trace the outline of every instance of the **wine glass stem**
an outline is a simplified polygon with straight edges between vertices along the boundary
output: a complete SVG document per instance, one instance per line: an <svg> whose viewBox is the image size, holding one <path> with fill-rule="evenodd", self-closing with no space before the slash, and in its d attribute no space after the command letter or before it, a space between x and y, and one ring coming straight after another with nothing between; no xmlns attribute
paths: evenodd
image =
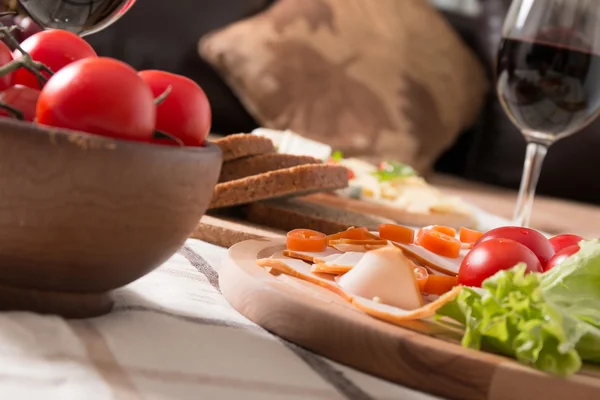
<svg viewBox="0 0 600 400"><path fill-rule="evenodd" d="M540 143L530 142L527 146L526 154L522 178L516 207L514 215L514 224L518 226L528 227L529 225L537 185L544 160L549 146Z"/></svg>

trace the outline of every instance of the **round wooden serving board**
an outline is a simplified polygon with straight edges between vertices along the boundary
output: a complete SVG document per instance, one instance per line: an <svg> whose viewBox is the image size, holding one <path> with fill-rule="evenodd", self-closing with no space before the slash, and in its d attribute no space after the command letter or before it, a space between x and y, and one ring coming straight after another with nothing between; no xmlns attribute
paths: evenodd
<svg viewBox="0 0 600 400"><path fill-rule="evenodd" d="M252 240L239 243L230 249L220 271L220 285L224 296L237 311L267 330L314 352L367 373L416 389L447 398L464 400L477 399L496 400L567 399L588 400L600 398L600 371L587 367L578 375L568 379L559 378L522 366L510 359L461 347L458 343L459 335L436 325L423 322L416 322L399 327L375 319L361 312L331 292L312 284L284 275L275 276L255 264L256 259L268 257L285 247L285 241L278 240Z"/></svg>

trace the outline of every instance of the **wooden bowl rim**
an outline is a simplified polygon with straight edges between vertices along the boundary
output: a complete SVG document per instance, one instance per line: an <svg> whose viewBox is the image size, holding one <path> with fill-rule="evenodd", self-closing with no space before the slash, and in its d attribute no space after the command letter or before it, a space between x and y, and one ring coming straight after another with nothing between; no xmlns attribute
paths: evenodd
<svg viewBox="0 0 600 400"><path fill-rule="evenodd" d="M61 128L49 127L35 123L8 118L0 118L0 137L12 134L37 136L36 138L40 138L44 136L50 141L52 137L59 137L66 141L75 136L94 144L94 147L107 148L117 148L134 151L139 150L158 152L162 152L211 153L221 153L220 147L207 139L202 146L171 146L139 141L114 138L86 132Z"/></svg>

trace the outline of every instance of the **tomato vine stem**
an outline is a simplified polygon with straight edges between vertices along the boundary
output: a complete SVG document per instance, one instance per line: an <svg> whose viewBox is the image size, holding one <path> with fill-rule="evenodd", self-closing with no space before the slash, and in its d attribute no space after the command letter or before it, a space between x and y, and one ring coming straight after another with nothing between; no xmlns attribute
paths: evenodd
<svg viewBox="0 0 600 400"><path fill-rule="evenodd" d="M154 100L154 104L157 106L163 103L170 93L171 93L172 89L172 85L169 85L165 91L160 95L156 98Z"/></svg>
<svg viewBox="0 0 600 400"><path fill-rule="evenodd" d="M165 138L175 142L176 143L180 146L185 146L182 140L174 136L164 132L157 130L155 130L153 136L154 139L160 139Z"/></svg>
<svg viewBox="0 0 600 400"><path fill-rule="evenodd" d="M11 116L19 120L24 120L24 113L16 108L13 107L3 102L0 102L0 109L2 109L6 110L9 114Z"/></svg>
<svg viewBox="0 0 600 400"><path fill-rule="evenodd" d="M7 41L9 45L17 50L21 53L21 57L18 58L0 67L0 76L4 76L21 68L24 68L35 75L41 88L48 79L42 72L44 72L51 77L54 73L48 66L32 59L28 52L26 52L12 34L13 31L20 28L17 26L8 27L1 23L0 24L0 35Z"/></svg>

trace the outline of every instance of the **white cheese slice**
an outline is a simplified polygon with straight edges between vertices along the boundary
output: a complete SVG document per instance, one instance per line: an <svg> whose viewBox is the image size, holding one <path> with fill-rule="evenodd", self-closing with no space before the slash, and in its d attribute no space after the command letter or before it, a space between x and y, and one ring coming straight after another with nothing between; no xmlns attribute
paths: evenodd
<svg viewBox="0 0 600 400"><path fill-rule="evenodd" d="M289 130L284 131L280 131L263 128L252 130L252 134L270 138L277 148L279 153L312 156L324 162L328 160L332 154L332 150L331 146L300 136L300 135Z"/></svg>

